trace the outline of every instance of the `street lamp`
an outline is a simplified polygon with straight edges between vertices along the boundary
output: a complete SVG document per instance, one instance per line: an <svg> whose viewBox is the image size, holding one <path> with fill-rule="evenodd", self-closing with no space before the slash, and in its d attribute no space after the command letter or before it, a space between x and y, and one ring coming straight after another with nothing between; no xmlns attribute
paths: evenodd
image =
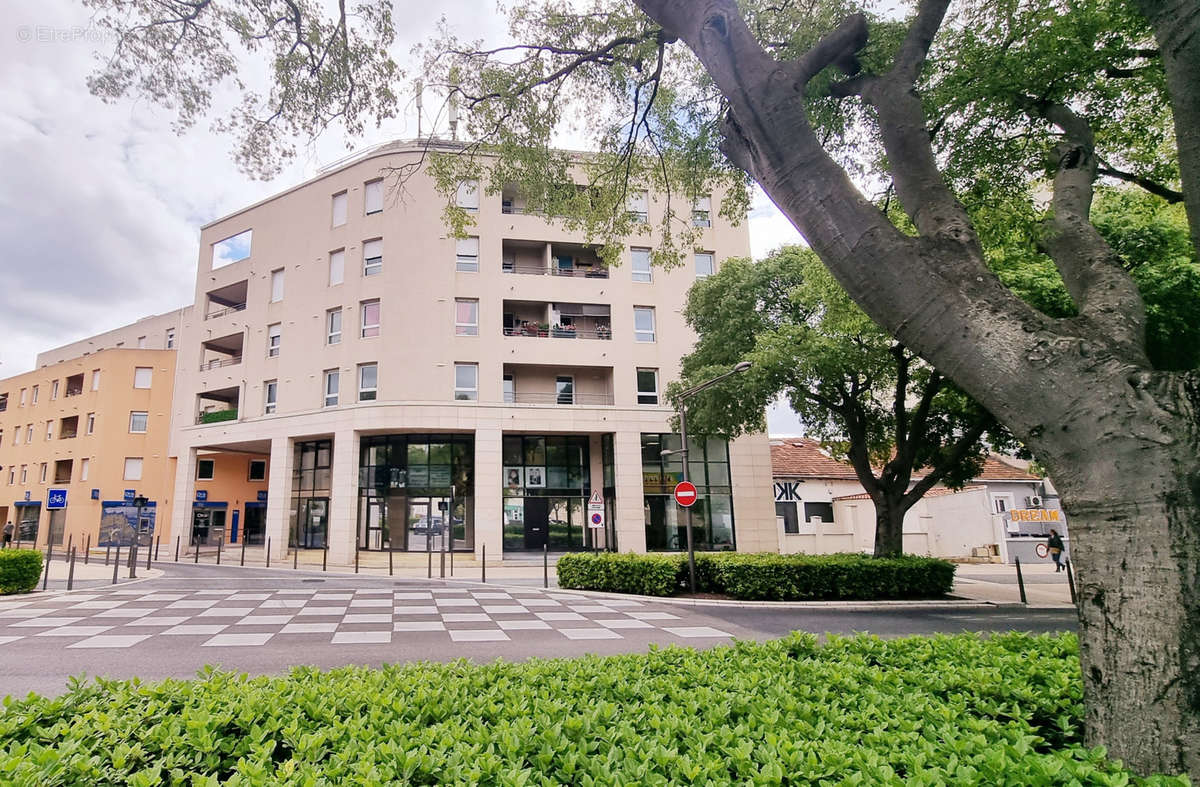
<svg viewBox="0 0 1200 787"><path fill-rule="evenodd" d="M678 453L682 455L682 482L689 482L688 442L686 424L686 400L698 393L711 387L736 374L745 372L751 368L752 363L748 361L740 361L730 371L687 389L678 395L679 409L679 418L682 448L677 450L662 450L661 455L666 456ZM696 594L696 585L692 515L692 510L689 505L685 510L685 522L690 592Z"/></svg>

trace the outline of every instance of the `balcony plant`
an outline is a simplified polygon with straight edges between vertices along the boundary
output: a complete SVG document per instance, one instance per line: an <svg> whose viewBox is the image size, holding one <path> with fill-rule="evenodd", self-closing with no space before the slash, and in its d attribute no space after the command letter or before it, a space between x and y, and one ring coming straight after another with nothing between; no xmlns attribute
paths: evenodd
<svg viewBox="0 0 1200 787"><path fill-rule="evenodd" d="M610 340L612 337L611 326L607 324L598 324L595 330L596 338L604 340Z"/></svg>
<svg viewBox="0 0 1200 787"><path fill-rule="evenodd" d="M553 336L561 338L575 338L576 334L574 325L564 325L556 324L553 328Z"/></svg>

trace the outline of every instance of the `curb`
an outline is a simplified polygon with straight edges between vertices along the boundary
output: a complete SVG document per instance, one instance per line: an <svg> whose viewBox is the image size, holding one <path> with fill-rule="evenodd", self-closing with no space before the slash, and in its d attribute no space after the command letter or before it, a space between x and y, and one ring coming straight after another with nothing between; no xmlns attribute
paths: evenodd
<svg viewBox="0 0 1200 787"><path fill-rule="evenodd" d="M150 569L154 574L150 576L141 576L132 580L127 579L120 581L116 584L109 584L96 587L86 587L69 590L63 589L50 589L43 591L39 589L31 592L30 596L36 596L41 598L86 592L106 591L112 589L141 583L147 581L160 578L163 574L162 569Z"/></svg>

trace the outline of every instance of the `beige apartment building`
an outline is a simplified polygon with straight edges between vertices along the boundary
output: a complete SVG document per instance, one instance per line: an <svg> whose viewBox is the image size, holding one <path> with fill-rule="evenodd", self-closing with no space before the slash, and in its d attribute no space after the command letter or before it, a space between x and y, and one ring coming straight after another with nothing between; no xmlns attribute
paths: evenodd
<svg viewBox="0 0 1200 787"><path fill-rule="evenodd" d="M669 495L681 472L677 457L661 454L678 446L663 393L695 339L680 314L690 285L731 256L749 255L748 232L717 217L717 199L700 203L694 220L704 227L702 247L688 264L670 271L649 268L645 239L632 239L620 266L607 270L591 247L545 218L524 212L519 193L485 194L473 183L464 184L457 198L477 221L466 240L450 237L441 219L444 203L423 171L408 180L402 197L384 180L386 171L420 160L417 145L396 143L372 150L279 195L202 227L194 307L181 320L170 454L179 458L175 488L172 530L204 541L234 540L236 517L250 543L269 543L277 557L290 547L327 550L331 563L350 562L356 550L453 550L509 559L533 552L585 549L666 550L683 548L683 515ZM690 470L702 497L692 511L701 548L778 551L767 439L761 434L735 440L693 439ZM267 493L241 501L215 499L203 481L227 458L262 469ZM636 195L632 206L654 223L663 207L652 195Z"/></svg>
<svg viewBox="0 0 1200 787"><path fill-rule="evenodd" d="M41 548L46 546L128 544L139 531L144 542L163 533L163 526L169 522L175 467L167 452L176 355L172 347L181 312L172 312L39 355L35 370L0 381L0 522L12 522L17 530L14 540ZM140 512L129 499L143 495L149 502Z"/></svg>

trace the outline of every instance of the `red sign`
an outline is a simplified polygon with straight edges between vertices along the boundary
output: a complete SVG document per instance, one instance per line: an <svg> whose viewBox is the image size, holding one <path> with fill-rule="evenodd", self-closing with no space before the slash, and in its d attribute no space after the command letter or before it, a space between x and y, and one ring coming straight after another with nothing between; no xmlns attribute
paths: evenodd
<svg viewBox="0 0 1200 787"><path fill-rule="evenodd" d="M673 492L674 498L679 505L685 507L690 507L696 502L697 496L697 489L691 482L683 481L676 485Z"/></svg>

